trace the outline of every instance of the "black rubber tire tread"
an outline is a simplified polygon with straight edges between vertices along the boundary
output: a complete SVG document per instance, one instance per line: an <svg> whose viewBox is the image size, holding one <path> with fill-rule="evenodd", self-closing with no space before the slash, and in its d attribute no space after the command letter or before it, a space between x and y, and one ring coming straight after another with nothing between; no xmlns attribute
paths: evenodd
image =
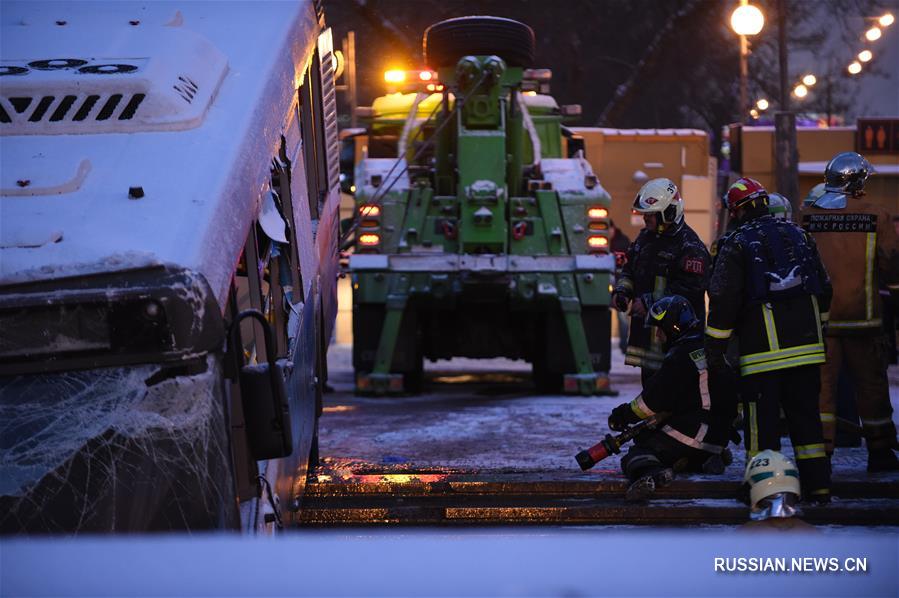
<svg viewBox="0 0 899 598"><path fill-rule="evenodd" d="M423 53L426 64L432 68L452 66L462 57L468 55L495 55L501 57L510 67L530 67L534 64L535 44L535 36L533 30L526 24L510 19L488 16L469 16L450 19L433 24L425 31L423 39Z"/></svg>
<svg viewBox="0 0 899 598"><path fill-rule="evenodd" d="M560 372L548 370L545 364L545 359L542 357L532 363L532 378L535 389L538 394L558 394L562 392L563 380L563 374Z"/></svg>
<svg viewBox="0 0 899 598"><path fill-rule="evenodd" d="M355 304L353 308L353 366L356 372L371 372L374 366L375 353L379 342L381 330L385 316L385 308L383 304Z"/></svg>

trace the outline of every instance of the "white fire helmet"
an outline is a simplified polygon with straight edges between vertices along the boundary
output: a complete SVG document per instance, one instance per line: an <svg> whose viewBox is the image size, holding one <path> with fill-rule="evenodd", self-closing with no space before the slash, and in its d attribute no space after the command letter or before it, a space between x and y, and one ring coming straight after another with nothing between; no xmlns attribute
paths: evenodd
<svg viewBox="0 0 899 598"><path fill-rule="evenodd" d="M764 507L760 503L765 499L776 495L789 494L795 495L790 502L798 501L801 494L798 470L792 461L780 453L772 450L766 450L759 453L750 460L745 473L744 480L750 487L750 502L753 513ZM772 513L767 516L779 516Z"/></svg>
<svg viewBox="0 0 899 598"><path fill-rule="evenodd" d="M659 214L659 231L663 230L669 225L682 223L684 208L682 199L676 184L668 178L659 178L648 181L640 190L633 203L633 210L640 214Z"/></svg>
<svg viewBox="0 0 899 598"><path fill-rule="evenodd" d="M776 219L792 221L792 207L788 199L779 193L768 193L768 201L769 213Z"/></svg>

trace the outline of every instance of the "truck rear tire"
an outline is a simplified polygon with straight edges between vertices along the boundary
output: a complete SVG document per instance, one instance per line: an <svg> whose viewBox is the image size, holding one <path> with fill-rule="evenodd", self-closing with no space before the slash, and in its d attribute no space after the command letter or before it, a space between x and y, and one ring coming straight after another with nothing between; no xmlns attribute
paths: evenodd
<svg viewBox="0 0 899 598"><path fill-rule="evenodd" d="M548 369L545 358L540 357L535 359L532 365L532 377L536 391L540 394L558 394L562 392L562 388L563 376L562 372L555 371Z"/></svg>
<svg viewBox="0 0 899 598"><path fill-rule="evenodd" d="M538 325L537 340L532 362L532 373L534 384L540 394L556 394L563 391L563 375L576 373L576 366L564 320L560 312L547 313ZM611 366L610 353L610 309L605 306L581 306L581 318L594 372L608 372Z"/></svg>
<svg viewBox="0 0 899 598"><path fill-rule="evenodd" d="M425 63L433 68L454 66L459 59L468 55L496 55L503 59L510 67L531 67L534 61L535 47L535 38L533 30L523 23L511 19L482 16L471 16L449 19L436 23L426 30L424 36Z"/></svg>
<svg viewBox="0 0 899 598"><path fill-rule="evenodd" d="M416 394L422 391L424 378L422 345L415 311L407 310L402 321L390 372L403 374L403 388L405 392ZM356 373L371 373L374 368L376 356L386 312L384 304L355 304L353 310L353 366Z"/></svg>

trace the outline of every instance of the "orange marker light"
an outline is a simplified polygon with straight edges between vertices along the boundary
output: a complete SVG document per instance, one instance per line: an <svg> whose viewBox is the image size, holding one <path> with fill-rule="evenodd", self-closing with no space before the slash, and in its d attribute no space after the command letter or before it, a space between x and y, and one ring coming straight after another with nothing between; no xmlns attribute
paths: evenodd
<svg viewBox="0 0 899 598"><path fill-rule="evenodd" d="M589 218L606 218L608 215L608 210L604 208L600 207L593 207L589 208L587 213Z"/></svg>
<svg viewBox="0 0 899 598"><path fill-rule="evenodd" d="M384 73L384 78L385 82L395 84L404 82L406 78L406 73L401 70L389 70Z"/></svg>
<svg viewBox="0 0 899 598"><path fill-rule="evenodd" d="M607 238L603 236L590 236L587 240L588 246L591 248L603 248L607 247L609 242Z"/></svg>
<svg viewBox="0 0 899 598"><path fill-rule="evenodd" d="M375 246L379 244L380 238L378 234L371 233L361 234L358 241L360 245L367 246Z"/></svg>
<svg viewBox="0 0 899 598"><path fill-rule="evenodd" d="M376 217L380 216L380 206L371 204L364 204L360 206L359 211L360 215L364 217Z"/></svg>

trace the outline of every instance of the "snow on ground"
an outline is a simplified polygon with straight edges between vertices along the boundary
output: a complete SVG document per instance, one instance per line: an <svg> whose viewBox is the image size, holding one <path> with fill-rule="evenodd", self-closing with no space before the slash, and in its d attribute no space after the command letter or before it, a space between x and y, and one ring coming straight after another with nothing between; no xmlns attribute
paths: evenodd
<svg viewBox="0 0 899 598"><path fill-rule="evenodd" d="M325 395L325 410L320 423L321 456L351 459L371 463L405 463L418 467L438 466L455 468L530 472L534 471L580 473L573 455L601 439L608 431L605 423L612 408L635 397L640 391L639 369L624 365L621 353L613 349L611 380L618 397L598 396L536 395L531 387L529 363L504 359L478 360L460 358L426 364L427 387L420 396L390 397L354 397L351 345L333 345L329 352L329 382L336 392ZM833 461L835 479L847 474L864 472L866 465L865 448L838 448ZM730 445L736 459L725 474L729 479L741 479L745 462L743 449ZM619 457L613 456L590 472L599 476L620 475ZM899 366L890 367L892 401L895 409L899 406ZM784 439L784 453L792 456L788 439Z"/></svg>

